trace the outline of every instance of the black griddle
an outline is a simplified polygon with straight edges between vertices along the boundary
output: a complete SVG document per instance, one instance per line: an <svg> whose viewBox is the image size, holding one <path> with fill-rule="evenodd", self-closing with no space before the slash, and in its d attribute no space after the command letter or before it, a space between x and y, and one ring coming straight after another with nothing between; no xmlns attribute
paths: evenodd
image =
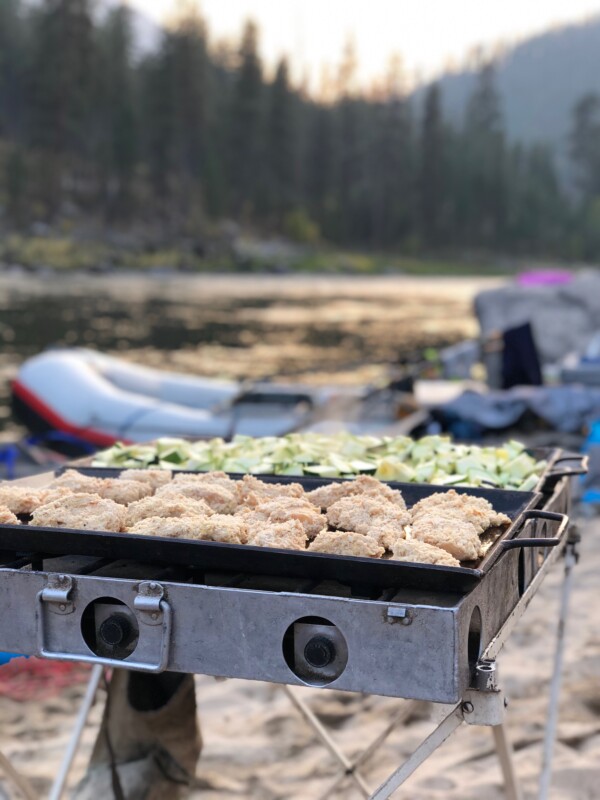
<svg viewBox="0 0 600 800"><path fill-rule="evenodd" d="M221 543L119 533L37 527L29 525L0 525L0 549L18 553L33 552L51 556L66 555L92 556L101 558L134 560L143 563L188 567L197 572L225 572L307 579L312 581L333 580L349 586L365 586L382 589L393 588L409 588L459 594L467 594L506 550L516 547L553 546L559 539L524 539L528 520L539 518L559 522L561 515L535 510L541 499L541 493L464 487L444 487L421 484L389 482L390 487L401 491L409 508L431 494L451 491L486 498L496 511L507 514L512 524L500 535L481 560L470 567L451 567L377 559L373 559ZM343 480L312 477L261 476L262 481L278 483L300 483L306 491ZM100 477L117 476L122 470L77 467L82 474Z"/></svg>

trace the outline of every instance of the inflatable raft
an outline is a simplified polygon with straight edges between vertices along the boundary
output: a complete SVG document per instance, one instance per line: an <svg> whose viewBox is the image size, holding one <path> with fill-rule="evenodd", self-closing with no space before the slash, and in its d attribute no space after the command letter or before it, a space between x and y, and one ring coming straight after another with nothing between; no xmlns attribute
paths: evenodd
<svg viewBox="0 0 600 800"><path fill-rule="evenodd" d="M164 372L136 365L86 349L48 350L26 361L12 384L13 410L20 420L36 433L55 431L75 437L94 447L104 447L117 441L140 442L163 436L185 436L197 438L228 437L234 434L244 434L257 436L282 435L308 422L315 407L327 402L327 392L284 384L258 383L247 389L240 383Z"/></svg>

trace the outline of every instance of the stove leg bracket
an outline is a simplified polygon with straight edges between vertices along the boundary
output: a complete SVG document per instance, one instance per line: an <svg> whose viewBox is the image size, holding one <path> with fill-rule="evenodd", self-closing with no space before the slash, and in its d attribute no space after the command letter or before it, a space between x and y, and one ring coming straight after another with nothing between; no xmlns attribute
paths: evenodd
<svg viewBox="0 0 600 800"><path fill-rule="evenodd" d="M504 694L496 685L496 675L495 662L485 661L477 665L474 683L481 685L485 679L489 682L486 688L471 688L460 703L453 707L433 731L401 766L391 774L385 782L370 796L370 800L387 800L450 736L463 723L479 726L491 727L503 775L507 800L521 800L521 794L518 787L514 766L512 749L509 743L504 723L504 717L507 703Z"/></svg>

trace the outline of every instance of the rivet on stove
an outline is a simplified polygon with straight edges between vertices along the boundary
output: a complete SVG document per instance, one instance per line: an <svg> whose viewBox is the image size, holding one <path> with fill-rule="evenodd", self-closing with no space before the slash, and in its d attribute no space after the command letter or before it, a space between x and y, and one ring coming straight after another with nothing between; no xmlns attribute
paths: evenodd
<svg viewBox="0 0 600 800"><path fill-rule="evenodd" d="M62 602L59 606L59 608L61 611L65 611L66 609L66 605L63 603Z"/></svg>
<svg viewBox="0 0 600 800"><path fill-rule="evenodd" d="M155 612L151 614L151 618L154 620L156 620L158 618L158 614Z"/></svg>
<svg viewBox="0 0 600 800"><path fill-rule="evenodd" d="M462 709L463 713L469 714L473 712L474 708L472 703L469 701L467 701L462 704Z"/></svg>

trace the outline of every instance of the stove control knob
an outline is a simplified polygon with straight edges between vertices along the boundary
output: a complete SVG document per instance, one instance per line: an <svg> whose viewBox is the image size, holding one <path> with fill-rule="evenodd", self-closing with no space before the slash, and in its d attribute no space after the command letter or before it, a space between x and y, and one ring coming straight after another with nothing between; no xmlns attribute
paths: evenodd
<svg viewBox="0 0 600 800"><path fill-rule="evenodd" d="M99 635L104 644L111 647L123 646L127 645L132 633L131 623L125 615L119 614L113 614L102 622L99 628Z"/></svg>
<svg viewBox="0 0 600 800"><path fill-rule="evenodd" d="M314 668L318 669L322 669L326 667L334 661L336 657L336 650L332 641L324 636L315 636L309 640L304 649L304 656L308 664Z"/></svg>

